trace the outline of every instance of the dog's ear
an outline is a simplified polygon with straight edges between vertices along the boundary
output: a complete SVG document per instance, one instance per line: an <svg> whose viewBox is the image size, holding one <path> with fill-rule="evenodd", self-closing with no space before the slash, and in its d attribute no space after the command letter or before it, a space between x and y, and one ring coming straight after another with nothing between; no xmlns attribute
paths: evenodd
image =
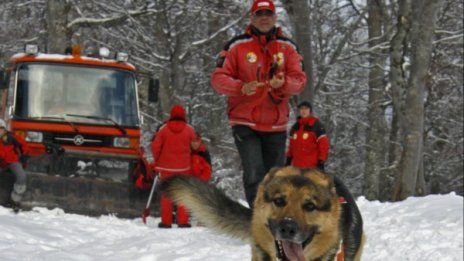
<svg viewBox="0 0 464 261"><path fill-rule="evenodd" d="M272 167L263 180L263 184L266 184L275 177L284 177L294 175L301 175L301 173L300 169L294 167L289 166L285 167Z"/></svg>
<svg viewBox="0 0 464 261"><path fill-rule="evenodd" d="M331 188L330 189L334 187L334 182L332 177L322 172L317 169L309 169L304 171L303 175L309 179L316 184L329 188Z"/></svg>
<svg viewBox="0 0 464 261"><path fill-rule="evenodd" d="M264 202L266 186L268 186L272 181L276 175L276 173L282 168L276 167L274 167L270 169L270 170L263 179L259 185L256 196L255 201L255 206L259 206L263 205Z"/></svg>
<svg viewBox="0 0 464 261"><path fill-rule="evenodd" d="M262 182L262 184L266 184L275 177L276 173L282 168L277 167L273 167L273 169L272 167L268 173L267 173Z"/></svg>
<svg viewBox="0 0 464 261"><path fill-rule="evenodd" d="M309 179L314 183L324 187L328 189L332 195L336 196L337 195L334 178L332 176L320 171L317 169L308 169L307 171L302 174Z"/></svg>

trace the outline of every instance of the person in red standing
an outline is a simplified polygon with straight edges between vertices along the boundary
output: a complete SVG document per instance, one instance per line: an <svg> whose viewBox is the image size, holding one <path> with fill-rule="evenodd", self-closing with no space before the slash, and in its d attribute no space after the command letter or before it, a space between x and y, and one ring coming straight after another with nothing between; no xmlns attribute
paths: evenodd
<svg viewBox="0 0 464 261"><path fill-rule="evenodd" d="M281 28L276 25L277 18L275 4L270 0L255 0L250 11L250 23L244 33L231 39L225 46L219 55L216 67L211 76L211 84L215 91L227 97L228 115L233 134L234 140L240 156L243 170L243 183L247 202L252 208L258 186L268 171L273 167L283 166L285 162L285 156L286 134L289 110L289 98L301 92L304 88L306 81L306 75L303 70L302 58L295 43L284 36Z"/></svg>
<svg viewBox="0 0 464 261"><path fill-rule="evenodd" d="M312 107L311 103L307 101L303 101L298 105L299 115L296 122L292 127L289 134L290 140L287 155L287 165L304 168L318 168L324 171L325 163L328 157L329 149L329 140L326 134L324 127L318 118L312 115Z"/></svg>
<svg viewBox="0 0 464 261"><path fill-rule="evenodd" d="M212 172L211 163L211 158L206 146L202 141L201 135L197 134L196 138L192 141L191 145L192 151L192 172L193 176L198 177L201 181L207 182L210 180Z"/></svg>
<svg viewBox="0 0 464 261"><path fill-rule="evenodd" d="M15 180L11 194L11 202L7 203L15 209L19 208L19 205L23 195L26 190L26 174L24 170L28 156L29 149L26 142L20 137L8 131L7 132L5 120L0 119L0 174L6 171L10 171L15 176Z"/></svg>
<svg viewBox="0 0 464 261"><path fill-rule="evenodd" d="M174 175L191 175L191 142L196 138L195 130L186 121L186 113L184 108L180 105L175 105L171 108L170 117L161 127L157 133L155 138L151 144L151 148L154 159L154 170L159 172L161 181ZM161 228L171 228L173 220L172 212L173 210L173 205L171 200L162 194L161 197L161 221L158 226ZM188 213L184 206L177 205L177 213L176 218L178 227L183 228L191 227L189 220Z"/></svg>

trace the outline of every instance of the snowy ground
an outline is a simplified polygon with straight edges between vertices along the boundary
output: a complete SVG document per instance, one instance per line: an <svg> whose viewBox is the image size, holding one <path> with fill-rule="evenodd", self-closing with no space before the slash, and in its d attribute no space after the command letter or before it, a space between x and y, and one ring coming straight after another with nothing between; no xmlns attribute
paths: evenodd
<svg viewBox="0 0 464 261"><path fill-rule="evenodd" d="M60 209L51 210L37 208L29 212L12 213L11 209L0 207L0 260L5 261L16 260L79 261L95 260L148 261L188 261L192 260L211 261L242 261L251 259L249 246L243 242L213 233L202 227L187 229L176 228L163 230L156 227L159 218L150 218L148 225L144 225L140 219L129 220L108 216L95 218L65 213ZM421 198L411 198L401 203L388 203L370 202L361 197L357 201L364 217L365 229L368 239L362 261L463 261L463 198L453 194L447 195L433 195Z"/></svg>

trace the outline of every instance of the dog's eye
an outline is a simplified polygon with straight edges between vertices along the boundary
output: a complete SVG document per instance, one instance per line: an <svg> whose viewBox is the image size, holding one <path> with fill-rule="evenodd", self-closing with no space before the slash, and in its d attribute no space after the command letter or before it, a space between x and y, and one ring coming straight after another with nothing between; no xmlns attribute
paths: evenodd
<svg viewBox="0 0 464 261"><path fill-rule="evenodd" d="M315 210L316 210L316 206L313 203L309 202L307 204L306 202L303 206L303 209L306 211L311 212Z"/></svg>
<svg viewBox="0 0 464 261"><path fill-rule="evenodd" d="M284 207L286 204L286 202L284 198L275 198L273 201L274 205L278 207Z"/></svg>

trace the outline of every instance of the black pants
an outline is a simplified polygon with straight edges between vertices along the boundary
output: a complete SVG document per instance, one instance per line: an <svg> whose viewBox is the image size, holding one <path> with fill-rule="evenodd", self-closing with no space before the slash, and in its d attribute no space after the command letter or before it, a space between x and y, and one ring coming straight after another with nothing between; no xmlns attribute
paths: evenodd
<svg viewBox="0 0 464 261"><path fill-rule="evenodd" d="M258 186L268 171L273 167L280 166L284 166L285 158L286 132L262 132L253 130L246 126L239 125L232 128L235 142L242 162L243 174L243 183L247 202L252 208L257 191Z"/></svg>

